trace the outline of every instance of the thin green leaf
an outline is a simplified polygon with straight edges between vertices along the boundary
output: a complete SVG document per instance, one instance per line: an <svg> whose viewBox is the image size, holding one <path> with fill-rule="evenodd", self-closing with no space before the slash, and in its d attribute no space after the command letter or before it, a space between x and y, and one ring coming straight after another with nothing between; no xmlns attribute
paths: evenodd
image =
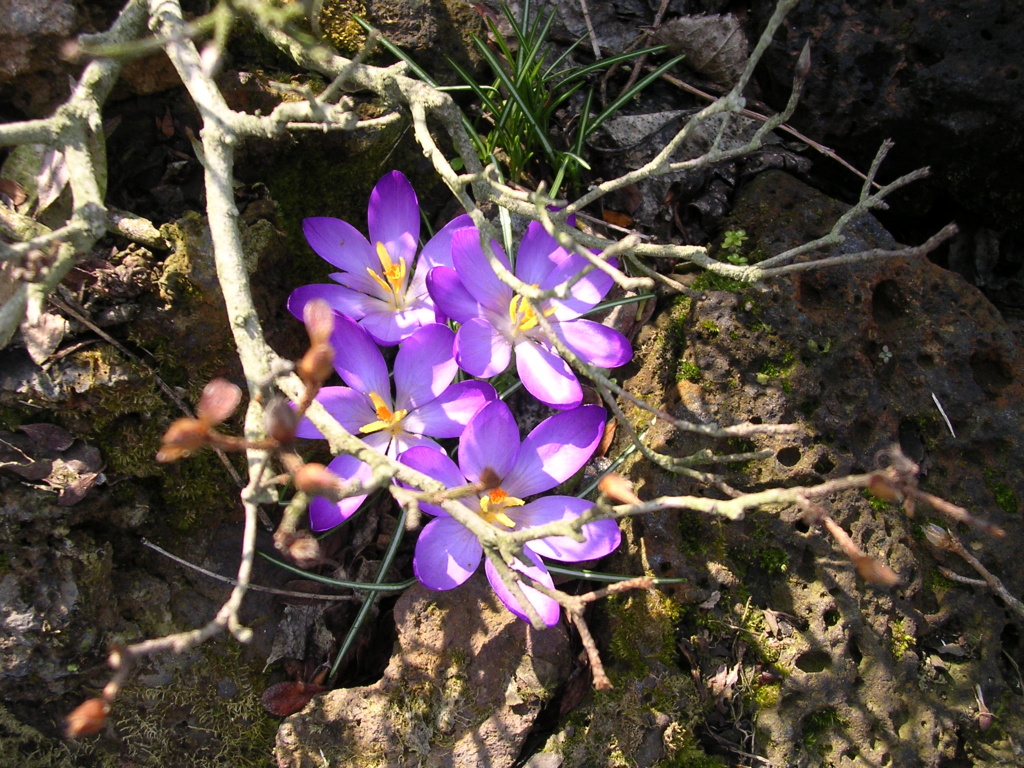
<svg viewBox="0 0 1024 768"><path fill-rule="evenodd" d="M546 561L545 565L547 570L553 574L599 582L610 583L615 583L629 580L638 577L634 576L607 573L583 569L574 569L556 565ZM667 584L686 583L688 579L676 578L652 577L653 584Z"/></svg>
<svg viewBox="0 0 1024 768"><path fill-rule="evenodd" d="M620 63L630 62L645 54L660 53L668 48L664 45L659 45L627 52L607 57L586 65L565 71L570 76L560 82L563 84L572 80L585 77L590 74Z"/></svg>
<svg viewBox="0 0 1024 768"><path fill-rule="evenodd" d="M589 127L589 133L592 133L632 98L641 92L651 83L678 63L683 60L684 56L680 55L663 64L641 79L617 98L603 110Z"/></svg>
<svg viewBox="0 0 1024 768"><path fill-rule="evenodd" d="M527 122L546 153L550 156L555 152L547 137L544 128L539 124L529 104L517 88L513 81L500 65L491 63L497 61L490 50L485 47L480 50L490 66L495 69L496 76L508 92L508 97L520 108L523 117Z"/></svg>
<svg viewBox="0 0 1024 768"><path fill-rule="evenodd" d="M403 591L416 582L415 578L395 583L370 583L341 580L310 573L262 552L258 552L259 555L274 564L306 579L334 587L365 591L389 593Z"/></svg>

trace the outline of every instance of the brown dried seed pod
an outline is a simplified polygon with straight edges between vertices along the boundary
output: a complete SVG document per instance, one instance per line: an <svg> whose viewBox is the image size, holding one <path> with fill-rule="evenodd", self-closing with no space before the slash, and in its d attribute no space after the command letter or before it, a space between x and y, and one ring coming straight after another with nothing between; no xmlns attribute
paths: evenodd
<svg viewBox="0 0 1024 768"><path fill-rule="evenodd" d="M68 715L65 720L65 733L68 738L78 738L94 735L103 729L111 706L102 698L92 698L86 700Z"/></svg>

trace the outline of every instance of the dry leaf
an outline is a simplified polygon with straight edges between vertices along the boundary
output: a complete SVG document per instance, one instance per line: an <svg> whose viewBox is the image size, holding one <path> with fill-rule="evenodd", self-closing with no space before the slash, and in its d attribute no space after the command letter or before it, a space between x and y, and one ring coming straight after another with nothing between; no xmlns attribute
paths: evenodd
<svg viewBox="0 0 1024 768"><path fill-rule="evenodd" d="M653 36L653 42L667 45L671 54L682 54L686 57L683 63L691 69L719 85L730 87L736 83L745 68L748 58L748 44L739 21L731 14L730 15L684 16L661 25Z"/></svg>
<svg viewBox="0 0 1024 768"><path fill-rule="evenodd" d="M316 694L326 691L326 687L312 683L292 682L285 682L268 687L260 699L264 708L270 713L277 716L286 717L303 709Z"/></svg>
<svg viewBox="0 0 1024 768"><path fill-rule="evenodd" d="M0 180L0 193L8 198L14 207L22 205L27 199L27 194L24 187L16 181L4 178Z"/></svg>
<svg viewBox="0 0 1024 768"><path fill-rule="evenodd" d="M63 339L68 327L67 321L63 317L50 313L42 313L34 322L30 322L26 319L21 326L21 333L30 357L38 365L42 365L58 347Z"/></svg>

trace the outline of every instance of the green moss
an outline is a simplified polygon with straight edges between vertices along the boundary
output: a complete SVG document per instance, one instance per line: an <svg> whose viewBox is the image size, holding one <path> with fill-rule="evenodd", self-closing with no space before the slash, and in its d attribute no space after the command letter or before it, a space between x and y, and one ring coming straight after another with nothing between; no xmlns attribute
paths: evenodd
<svg viewBox="0 0 1024 768"><path fill-rule="evenodd" d="M831 747L827 740L822 738L835 729L841 729L846 727L846 723L835 708L829 707L811 713L805 717L802 724L803 728L802 741L805 747L822 752L830 751Z"/></svg>
<svg viewBox="0 0 1024 768"><path fill-rule="evenodd" d="M709 271L699 274L690 287L697 291L723 291L742 294L750 287L749 283L726 277Z"/></svg>
<svg viewBox="0 0 1024 768"><path fill-rule="evenodd" d="M781 695L782 685L780 681L761 685L756 685L753 689L751 700L752 704L758 709L771 708L777 705Z"/></svg>
<svg viewBox="0 0 1024 768"><path fill-rule="evenodd" d="M984 472L985 482L988 488L992 493L997 505L1005 512L1013 515L1019 511L1019 504L1015 493L1012 487L998 479L997 473L993 469L986 468Z"/></svg>
<svg viewBox="0 0 1024 768"><path fill-rule="evenodd" d="M693 362L681 359L678 363L676 371L676 381L688 381L692 383L700 383L702 375L699 367Z"/></svg>
<svg viewBox="0 0 1024 768"><path fill-rule="evenodd" d="M868 503L872 510L879 513L885 511L891 507L890 503L876 496L867 489L862 489L861 495Z"/></svg>
<svg viewBox="0 0 1024 768"><path fill-rule="evenodd" d="M721 330L717 323L709 319L705 319L698 324L698 331L704 336L709 339L714 339L720 334Z"/></svg>
<svg viewBox="0 0 1024 768"><path fill-rule="evenodd" d="M366 34L358 23L353 19L353 14L365 18L367 13L366 4L361 0L328 0L321 5L318 18L324 39L344 55L352 56L361 51L366 42Z"/></svg>
<svg viewBox="0 0 1024 768"><path fill-rule="evenodd" d="M180 764L183 755L188 755L191 764L217 768L265 768L278 725L264 710L259 699L267 683L257 667L243 662L239 645L230 642L225 644L209 644L201 648L202 655L191 664L183 664L170 683L158 686L136 684L125 687L111 715L112 724L119 737L119 750L136 765L153 767Z"/></svg>
<svg viewBox="0 0 1024 768"><path fill-rule="evenodd" d="M916 638L907 630L905 619L899 618L890 624L891 633L890 642L890 648L894 658L898 660L904 657L908 651L916 646Z"/></svg>
<svg viewBox="0 0 1024 768"><path fill-rule="evenodd" d="M767 547L765 548L758 548L757 555L758 564L770 575L776 575L788 572L789 558L789 554L785 550L775 547Z"/></svg>
<svg viewBox="0 0 1024 768"><path fill-rule="evenodd" d="M654 590L633 592L608 598L606 608L612 627L611 649L615 660L637 670L646 670L653 659L667 665L673 662L677 653L675 639L676 626L682 615L681 605L661 591Z"/></svg>

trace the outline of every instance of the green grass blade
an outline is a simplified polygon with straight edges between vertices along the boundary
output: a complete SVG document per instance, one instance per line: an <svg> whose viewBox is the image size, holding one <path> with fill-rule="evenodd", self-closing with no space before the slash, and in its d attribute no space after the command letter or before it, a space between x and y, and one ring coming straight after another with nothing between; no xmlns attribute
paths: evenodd
<svg viewBox="0 0 1024 768"><path fill-rule="evenodd" d="M601 112L589 126L589 133L592 133L632 98L641 92L651 83L678 63L683 60L684 56L680 55L663 64L638 81L629 89L618 97Z"/></svg>
<svg viewBox="0 0 1024 768"><path fill-rule="evenodd" d="M497 78L508 93L506 98L514 103L518 108L547 155L551 156L555 153L543 127L538 122L535 110L520 91L516 84L497 60L493 53L485 46L478 46L482 55L495 72ZM507 114L502 116L499 124L503 124L508 118Z"/></svg>
<svg viewBox="0 0 1024 768"><path fill-rule="evenodd" d="M620 63L627 63L637 59L644 54L659 53L667 49L667 46L659 45L623 53L607 57L583 66L567 70L568 76L562 83L585 77L591 73L603 70Z"/></svg>

